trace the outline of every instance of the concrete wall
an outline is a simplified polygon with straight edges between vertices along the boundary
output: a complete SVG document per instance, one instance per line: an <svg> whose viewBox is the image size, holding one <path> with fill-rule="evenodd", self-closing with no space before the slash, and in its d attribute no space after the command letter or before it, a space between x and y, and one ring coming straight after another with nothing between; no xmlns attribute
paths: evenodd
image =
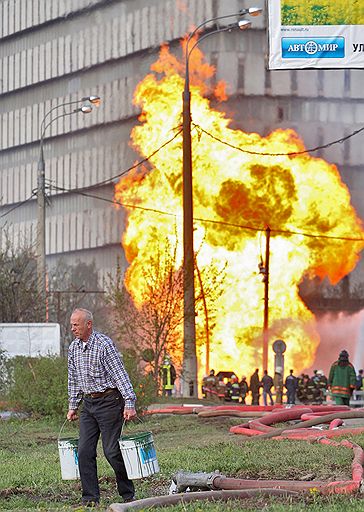
<svg viewBox="0 0 364 512"><path fill-rule="evenodd" d="M36 202L32 194L36 190L40 127L44 115L53 107L95 93L103 98L102 106L90 114L84 115L79 113L61 118L47 128L44 150L49 198L46 215L46 247L50 265L62 254L68 262L95 257L102 277L112 270L124 223L123 215L106 202L73 194L67 190L93 187L91 193L112 200L113 185L98 187L99 183L116 175L134 163L138 156L129 145L130 131L137 121L138 111L131 101L136 84L148 73L150 65L156 58L161 43L168 41L175 52L180 54L179 38L207 19L233 12L247 6L247 1L237 0L3 0L0 4L0 217L24 201L28 201L0 219L0 226L6 225L15 242L27 239L34 243L36 222ZM304 139L307 147L315 147L347 135L362 126L364 117L364 95L361 70L322 70L266 71L266 48L265 16L253 19L253 29L242 33L221 33L201 42L200 47L217 67L216 80L223 79L228 81L230 100L221 107L231 112L237 127L264 135L279 127L294 127ZM338 166L351 191L354 205L364 219L363 189L364 185L362 134L317 153ZM264 7L264 0L253 3Z"/></svg>

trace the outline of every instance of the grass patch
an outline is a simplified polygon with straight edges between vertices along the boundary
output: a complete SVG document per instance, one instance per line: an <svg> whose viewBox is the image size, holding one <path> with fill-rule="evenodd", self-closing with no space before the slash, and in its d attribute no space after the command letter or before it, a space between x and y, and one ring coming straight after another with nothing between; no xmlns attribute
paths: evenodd
<svg viewBox="0 0 364 512"><path fill-rule="evenodd" d="M128 424L125 433L149 430L153 432L154 441L161 470L159 474L136 482L137 498L144 498L168 493L172 475L179 470L198 472L203 471L209 472L217 470L227 476L257 479L315 479L332 481L351 478L352 451L343 447L334 447L297 441L281 440L245 441L243 436L229 434L229 426L241 423L240 419L223 417L202 419L194 415L180 416L158 415L146 417L143 425L136 423ZM37 510L48 511L57 510L70 511L74 505L80 502L80 483L76 481L61 481L57 440L62 420L30 420L1 421L0 440L0 510L32 511ZM293 499L275 497L225 503L192 503L162 509L166 511L215 511L262 510L274 512L301 511L337 511L350 508L351 512L363 510L364 504L360 497L341 496L329 497L312 495ZM102 502L105 510L110 503L120 501L116 491L113 472L104 457L100 446L98 463ZM78 437L78 424L67 424L61 436ZM364 446L364 436L355 436L355 442Z"/></svg>

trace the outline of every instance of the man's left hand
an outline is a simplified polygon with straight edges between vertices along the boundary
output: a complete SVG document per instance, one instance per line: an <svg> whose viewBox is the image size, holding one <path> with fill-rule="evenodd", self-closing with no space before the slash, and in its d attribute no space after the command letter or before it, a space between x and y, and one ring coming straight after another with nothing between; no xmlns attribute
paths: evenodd
<svg viewBox="0 0 364 512"><path fill-rule="evenodd" d="M133 407L133 409L129 408L125 408L124 411L123 415L125 420L129 420L134 417L136 416L136 411Z"/></svg>

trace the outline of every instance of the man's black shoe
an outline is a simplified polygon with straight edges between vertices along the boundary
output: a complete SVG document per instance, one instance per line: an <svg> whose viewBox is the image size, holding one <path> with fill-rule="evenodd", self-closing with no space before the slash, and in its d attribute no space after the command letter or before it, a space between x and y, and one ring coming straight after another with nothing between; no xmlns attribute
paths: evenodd
<svg viewBox="0 0 364 512"><path fill-rule="evenodd" d="M124 503L127 503L135 501L135 496L132 496L132 497L124 499Z"/></svg>

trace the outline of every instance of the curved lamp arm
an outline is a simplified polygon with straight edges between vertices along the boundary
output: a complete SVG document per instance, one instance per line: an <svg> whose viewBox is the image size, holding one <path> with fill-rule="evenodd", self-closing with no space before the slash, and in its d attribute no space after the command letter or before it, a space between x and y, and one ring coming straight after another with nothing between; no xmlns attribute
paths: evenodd
<svg viewBox="0 0 364 512"><path fill-rule="evenodd" d="M44 125L47 118L51 113L60 108L72 105L79 104L83 102L89 102L97 107L100 105L101 99L100 97L95 95L91 95L91 96L84 97L80 99L67 102L60 104L58 104L49 110L44 116L40 126L40 133L44 132L46 128L44 128Z"/></svg>

